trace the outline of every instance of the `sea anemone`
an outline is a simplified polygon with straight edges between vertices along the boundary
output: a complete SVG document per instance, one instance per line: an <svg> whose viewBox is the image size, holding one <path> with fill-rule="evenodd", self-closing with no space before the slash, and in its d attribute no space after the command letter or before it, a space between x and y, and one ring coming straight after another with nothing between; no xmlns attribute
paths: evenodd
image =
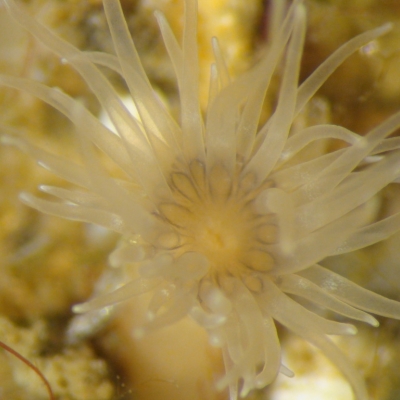
<svg viewBox="0 0 400 400"><path fill-rule="evenodd" d="M36 38L79 72L112 120L112 129L108 128L79 102L59 90L31 80L1 75L0 84L31 93L66 115L76 126L83 163L77 163L52 154L17 136L3 136L3 142L15 145L36 158L42 166L80 188L74 189L42 186L41 190L59 201L23 193L20 198L27 204L45 213L100 225L123 235L123 240L109 258L113 266L132 264L138 268L139 277L114 291L73 307L75 312L82 313L108 306L145 292L153 292L147 314L147 322L135 332L137 337L171 324L188 315L209 333L211 344L222 349L226 373L217 383L217 389L229 388L231 400L246 396L252 389L265 387L281 372L290 376L291 372L282 362L275 320L321 350L341 371L349 381L357 399L368 399L366 387L359 373L328 336L356 334L354 325L326 319L294 299L300 297L346 318L378 326L377 320L368 313L400 319L400 304L369 291L318 264L327 257L354 251L383 240L400 229L400 213L378 220L371 213L370 200L389 184L400 178L400 139L387 137L400 127L400 112L362 136L336 125L323 124L295 130L294 120L333 71L356 50L388 31L389 24L359 35L342 46L315 70L301 85L298 81L306 28L306 13L301 1L294 1L258 64L237 79L231 79L223 59L217 40L213 40L215 62L211 67L208 109L204 115L200 112L197 42L197 5L195 0L186 0L182 45L178 42L163 15L156 13L162 36L175 71L180 97L180 119L177 123L150 84L126 25L119 1L103 0L116 55L79 51L29 16L12 0L2 0L11 15ZM125 81L137 110L136 116L127 109L99 66L106 67L118 73ZM270 83L277 71L280 76L275 108L266 122L258 128L264 98L273 92ZM344 143L329 152L306 158L307 150L316 140L335 139ZM104 167L98 150L106 154L120 169L124 177L115 177Z"/></svg>

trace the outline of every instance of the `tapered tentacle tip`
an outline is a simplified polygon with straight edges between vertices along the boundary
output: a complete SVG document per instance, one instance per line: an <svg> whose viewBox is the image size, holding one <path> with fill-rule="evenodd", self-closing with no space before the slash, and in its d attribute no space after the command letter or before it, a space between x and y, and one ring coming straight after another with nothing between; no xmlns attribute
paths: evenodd
<svg viewBox="0 0 400 400"><path fill-rule="evenodd" d="M390 22L389 22L387 23L386 23L379 28L378 29L378 30L380 34L384 34L394 29L394 24Z"/></svg>
<svg viewBox="0 0 400 400"><path fill-rule="evenodd" d="M27 192L21 192L18 197L19 197L20 201L24 203L24 204L31 205L34 203L33 198L34 200L34 196L31 194Z"/></svg>
<svg viewBox="0 0 400 400"><path fill-rule="evenodd" d="M279 370L280 373L290 378L291 378L295 377L295 373L287 367L285 365L281 364Z"/></svg>
<svg viewBox="0 0 400 400"><path fill-rule="evenodd" d="M164 20L165 18L163 13L159 10L155 10L153 13L153 14L158 21L158 19L162 19Z"/></svg>
<svg viewBox="0 0 400 400"><path fill-rule="evenodd" d="M75 314L82 314L91 311L92 309L89 302L83 302L85 303L81 303L73 305L72 310Z"/></svg>
<svg viewBox="0 0 400 400"><path fill-rule="evenodd" d="M52 190L52 186L48 185L39 185L39 187L38 187L41 192L48 193L50 194Z"/></svg>
<svg viewBox="0 0 400 400"><path fill-rule="evenodd" d="M367 313L368 317L369 318L366 318L365 322L369 324L374 327L379 327L380 324L378 320L372 316L368 314Z"/></svg>
<svg viewBox="0 0 400 400"><path fill-rule="evenodd" d="M354 325L348 324L347 332L345 332L345 334L352 335L356 335L358 332L358 330Z"/></svg>

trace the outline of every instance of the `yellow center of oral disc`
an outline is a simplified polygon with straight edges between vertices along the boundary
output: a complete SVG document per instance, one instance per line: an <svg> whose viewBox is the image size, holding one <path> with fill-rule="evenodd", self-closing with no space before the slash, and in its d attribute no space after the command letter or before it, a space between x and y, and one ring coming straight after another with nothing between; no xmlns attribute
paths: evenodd
<svg viewBox="0 0 400 400"><path fill-rule="evenodd" d="M254 191L247 190L245 182L233 180L222 166L215 166L206 177L203 166L198 162L191 162L188 173L174 172L171 176L171 185L174 190L175 203L162 203L159 207L160 214L174 227L179 237L179 244L176 249L177 254L192 251L198 252L206 256L210 263L210 276L219 277L224 274L236 276L243 276L255 271L261 272L270 270L273 266L273 260L268 251L267 246L276 240L275 226L271 223L271 216L258 214L254 211L253 202L255 195Z"/></svg>
<svg viewBox="0 0 400 400"><path fill-rule="evenodd" d="M237 273L240 266L240 261L245 261L246 251L250 234L248 224L244 221L240 212L235 212L234 207L230 204L226 204L226 207L219 207L210 201L201 207L194 207L194 218L190 225L191 237L191 244L195 250L204 254L209 260L211 264L216 271L228 270L232 273Z"/></svg>

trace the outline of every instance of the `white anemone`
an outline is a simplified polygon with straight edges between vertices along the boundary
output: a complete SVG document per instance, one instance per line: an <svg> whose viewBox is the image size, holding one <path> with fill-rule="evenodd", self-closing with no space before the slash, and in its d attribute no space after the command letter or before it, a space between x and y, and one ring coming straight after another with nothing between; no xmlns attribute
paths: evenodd
<svg viewBox="0 0 400 400"><path fill-rule="evenodd" d="M217 385L220 390L228 386L231 400L272 382L279 371L290 375L290 371L282 365L275 320L317 347L339 368L349 381L358 400L367 399L365 384L359 374L328 336L355 334L357 329L351 324L329 320L300 305L290 295L300 296L347 318L378 326L378 321L368 313L400 319L400 304L373 293L317 264L326 257L353 251L383 240L400 229L400 213L378 221L372 221L366 203L381 190L400 176L399 139L387 137L400 127L399 112L362 137L340 126L318 125L295 131L293 121L332 72L354 51L391 29L386 25L357 36L334 53L300 86L298 80L306 27L305 9L299 0L293 3L264 56L256 66L235 80L231 79L222 59L218 43L214 41L215 62L211 67L210 97L206 115L200 112L197 44L196 39L197 9L196 0L185 0L185 18L182 44L178 43L163 15L156 15L165 44L176 73L181 103L180 122L176 122L159 99L149 82L127 28L119 2L115 0L103 0L116 55L82 52L56 36L21 10L14 0L3 0L10 14L35 37L79 72L110 117L117 135L106 127L77 101L58 90L31 80L1 76L0 83L29 92L56 108L74 123L81 141L82 163L77 164L49 153L23 139L7 136L2 140L14 144L40 161L41 165L80 188L76 190L45 186L41 189L60 200L53 201L26 194L21 196L25 203L45 213L97 224L122 234L126 238L110 257L114 265L136 263L140 277L113 292L74 307L74 311L81 313L115 303L147 291L154 293L148 309L148 322L137 332L138 336L170 324L188 315L209 332L212 344L222 349L227 372ZM119 73L126 83L141 120L129 112L98 65L105 66ZM259 129L261 109L273 75L278 69L282 71L275 109L266 123ZM301 156L315 140L336 138L347 144L340 149L308 159ZM125 180L111 176L102 165L96 147L105 153L124 172ZM370 163L365 160L370 155L382 155Z"/></svg>

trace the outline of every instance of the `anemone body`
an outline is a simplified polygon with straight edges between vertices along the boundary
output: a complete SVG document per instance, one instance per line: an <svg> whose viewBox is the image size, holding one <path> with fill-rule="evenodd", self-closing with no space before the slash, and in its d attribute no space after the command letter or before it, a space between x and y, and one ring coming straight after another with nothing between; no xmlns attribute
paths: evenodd
<svg viewBox="0 0 400 400"><path fill-rule="evenodd" d="M400 318L400 304L366 290L319 265L324 258L356 250L383 240L400 229L400 213L381 220L373 220L367 203L382 189L399 178L399 140L387 137L400 127L400 113L396 114L363 137L339 126L324 124L296 130L293 121L332 72L354 51L388 31L390 27L384 26L357 36L334 53L300 86L298 80L306 26L305 7L296 0L288 10L263 57L255 67L234 81L228 74L217 40L213 42L215 62L211 67L209 105L204 116L200 110L198 96L198 62L196 37L197 7L195 0L185 0L185 17L182 45L177 41L163 15L156 15L165 44L175 70L181 103L180 122L174 120L151 87L125 23L119 1L103 0L116 55L82 52L56 36L29 16L12 0L3 0L11 15L41 42L73 66L87 83L112 121L113 130L108 129L78 102L60 91L30 80L0 76L1 84L29 92L58 109L74 123L81 143L82 164L74 163L49 153L21 138L6 136L3 141L17 146L39 160L42 165L78 187L71 189L43 186L41 190L59 199L51 200L23 194L22 201L45 213L97 224L123 234L123 240L109 258L112 265L134 264L141 277L114 291L74 307L78 314L107 306L148 291L153 293L147 312L147 322L135 333L138 337L179 320L188 315L209 332L211 344L222 349L227 373L216 385L220 389L228 387L231 400L246 396L252 389L265 387L281 372L291 376L291 371L281 364L280 347L274 319L324 352L349 380L357 399L368 399L366 388L360 375L328 337L357 333L353 325L326 319L295 301L290 295L300 296L344 317L378 326L378 321L368 313ZM117 71L125 81L140 117L130 114L98 65ZM275 109L263 127L258 127L263 102L270 89L271 78L279 70L281 74ZM305 157L308 146L321 139L339 139L346 145L332 152ZM114 177L102 166L97 149L105 153L122 171L124 179Z"/></svg>

